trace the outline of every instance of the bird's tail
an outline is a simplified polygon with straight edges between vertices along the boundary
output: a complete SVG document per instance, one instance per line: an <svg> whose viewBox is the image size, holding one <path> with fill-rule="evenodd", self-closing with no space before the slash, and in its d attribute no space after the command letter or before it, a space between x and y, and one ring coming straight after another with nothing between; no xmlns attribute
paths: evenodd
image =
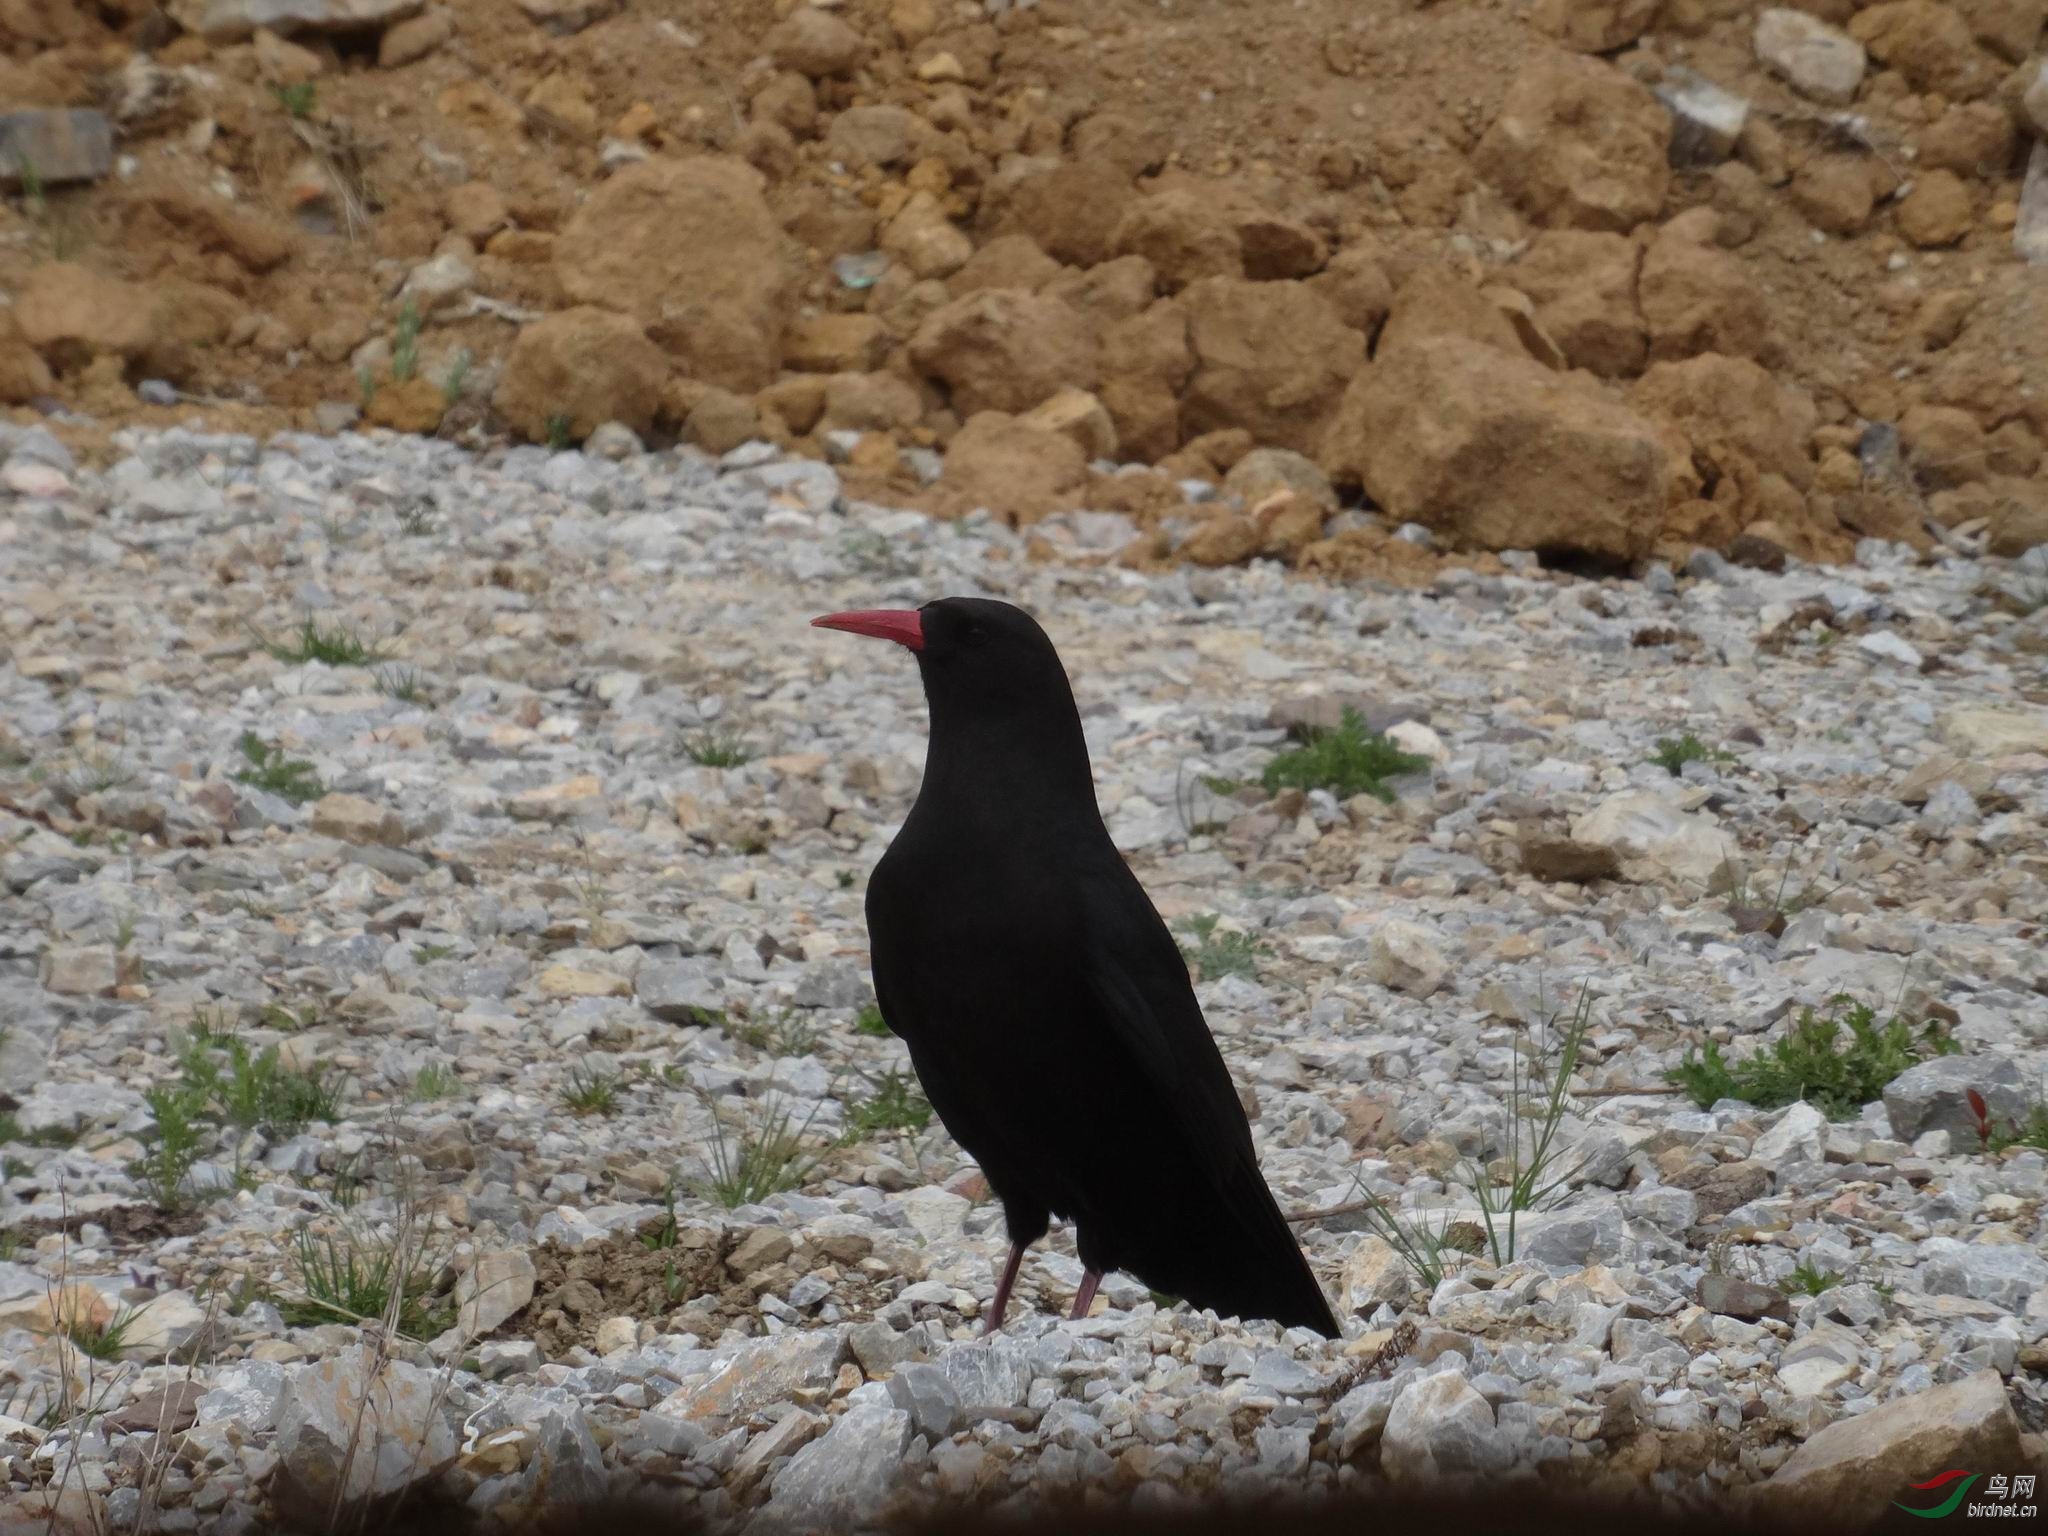
<svg viewBox="0 0 2048 1536"><path fill-rule="evenodd" d="M1286 1326L1306 1327L1332 1339L1342 1333L1326 1296L1296 1238L1255 1164L1247 1162L1234 1172L1221 1192L1213 1230L1206 1235L1214 1245L1199 1264L1193 1265L1184 1298L1194 1306L1211 1309L1223 1316L1272 1319Z"/></svg>

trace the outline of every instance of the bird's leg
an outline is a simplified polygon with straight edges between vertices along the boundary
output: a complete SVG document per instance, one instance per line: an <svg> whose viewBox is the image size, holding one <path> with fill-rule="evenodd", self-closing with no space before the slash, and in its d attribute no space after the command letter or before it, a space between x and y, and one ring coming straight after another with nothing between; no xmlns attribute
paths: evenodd
<svg viewBox="0 0 2048 1536"><path fill-rule="evenodd" d="M1000 1329L1014 1283L1018 1275L1027 1245L1013 1240L1006 1263L991 1303L983 1332L984 1336L992 1335Z"/></svg>
<svg viewBox="0 0 2048 1536"><path fill-rule="evenodd" d="M1095 1298L1101 1279L1101 1272L1092 1268L1085 1271L1081 1285L1076 1294L1069 1319L1080 1319L1087 1316Z"/></svg>

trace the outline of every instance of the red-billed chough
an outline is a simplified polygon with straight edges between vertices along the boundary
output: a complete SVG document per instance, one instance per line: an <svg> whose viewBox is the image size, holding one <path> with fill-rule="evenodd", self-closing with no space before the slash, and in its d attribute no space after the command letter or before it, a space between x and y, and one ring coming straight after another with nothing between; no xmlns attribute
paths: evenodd
<svg viewBox="0 0 2048 1536"><path fill-rule="evenodd" d="M1024 1251L1056 1216L1073 1220L1086 1273L1072 1315L1086 1315L1103 1271L1121 1268L1153 1288L1224 1315L1271 1319L1335 1336L1339 1330L1326 1299L1260 1173L1246 1116L1194 995L1183 956L1101 821L1080 717L1058 654L1040 626L1020 609L994 600L947 598L913 610L847 612L817 618L814 625L892 640L915 652L930 709L930 742L919 799L871 877L866 903L878 1005L889 1028L905 1041L924 1090L949 1132L974 1156L1005 1210L1012 1249L988 1313L988 1329L999 1328Z"/></svg>

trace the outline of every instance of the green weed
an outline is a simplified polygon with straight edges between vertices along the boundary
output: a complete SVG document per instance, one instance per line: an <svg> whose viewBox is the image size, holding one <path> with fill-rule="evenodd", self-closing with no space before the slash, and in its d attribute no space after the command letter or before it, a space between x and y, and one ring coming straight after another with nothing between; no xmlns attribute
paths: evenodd
<svg viewBox="0 0 2048 1536"><path fill-rule="evenodd" d="M1194 944L1181 944L1183 953L1195 967L1201 980L1211 981L1230 976L1256 976L1258 960L1265 950L1248 934L1234 930L1220 930L1218 914L1204 914L1187 918L1182 924L1183 930L1194 936Z"/></svg>
<svg viewBox="0 0 2048 1536"><path fill-rule="evenodd" d="M294 637L286 642L265 642L266 650L276 659L287 664L300 665L316 661L332 667L371 666L387 658L382 648L365 642L353 627L341 623L327 629L309 614L302 622Z"/></svg>
<svg viewBox="0 0 2048 1536"><path fill-rule="evenodd" d="M446 1324L442 1311L427 1304L437 1264L421 1247L361 1236L345 1228L316 1236L307 1228L295 1233L288 1257L300 1294L278 1303L285 1320L295 1326L378 1321L391 1317L395 1307L399 1331L418 1340L433 1337Z"/></svg>
<svg viewBox="0 0 2048 1536"><path fill-rule="evenodd" d="M742 766L751 759L752 752L735 732L707 729L686 740L684 744L685 753L697 765L721 770Z"/></svg>
<svg viewBox="0 0 2048 1536"><path fill-rule="evenodd" d="M1729 1062L1711 1041L1666 1074L1666 1080L1682 1087L1702 1110L1723 1099L1738 1099L1764 1110L1802 1100L1813 1103L1832 1119L1852 1118L1865 1105L1877 1100L1891 1080L1924 1060L1960 1052L1960 1046L1939 1023L1929 1023L1917 1031L1899 1017L1880 1025L1873 1008L1838 995L1824 1014L1807 1007L1781 1038L1741 1061ZM1849 1004L1841 1018L1835 1012Z"/></svg>
<svg viewBox="0 0 2048 1536"><path fill-rule="evenodd" d="M1338 729L1308 731L1302 745L1281 753L1266 764L1260 780L1268 795L1289 787L1305 790L1326 789L1340 800L1365 792L1391 804L1394 796L1387 779L1428 769L1428 759L1405 752L1380 733L1370 732L1356 709L1345 708Z"/></svg>
<svg viewBox="0 0 2048 1536"><path fill-rule="evenodd" d="M869 1037L888 1038L893 1034L877 1005L871 1003L862 1006L856 1015L853 1026L855 1032Z"/></svg>
<svg viewBox="0 0 2048 1536"><path fill-rule="evenodd" d="M1843 1282L1845 1276L1841 1273L1816 1267L1810 1260L1802 1260L1789 1275L1779 1282L1779 1289L1788 1295L1818 1296Z"/></svg>
<svg viewBox="0 0 2048 1536"><path fill-rule="evenodd" d="M561 1090L560 1098L565 1107L580 1115L610 1116L618 1109L618 1089L623 1079L621 1074L582 1064L571 1068L568 1084Z"/></svg>
<svg viewBox="0 0 2048 1536"><path fill-rule="evenodd" d="M396 327L392 350L391 372L394 380L402 382L411 380L416 375L418 366L418 344L423 322L415 301L407 299L401 308Z"/></svg>
<svg viewBox="0 0 2048 1536"><path fill-rule="evenodd" d="M311 114L317 104L317 85L313 82L307 81L273 87L273 94L284 111L294 120L304 120Z"/></svg>
<svg viewBox="0 0 2048 1536"><path fill-rule="evenodd" d="M1659 738L1655 751L1648 760L1664 768L1673 777L1679 776L1684 765L1691 762L1728 762L1734 760L1734 755L1724 749L1708 747L1693 734L1688 733L1678 738Z"/></svg>
<svg viewBox="0 0 2048 1536"><path fill-rule="evenodd" d="M710 1153L712 1175L701 1192L728 1209L759 1202L774 1194L800 1187L817 1167L818 1157L804 1146L818 1111L816 1106L800 1124L784 1102L767 1107L760 1126L742 1129L736 1141L729 1141L715 1105L707 1095L700 1095L711 1111L713 1132Z"/></svg>
<svg viewBox="0 0 2048 1536"><path fill-rule="evenodd" d="M280 746L265 743L252 732L245 731L236 744L249 765L233 774L236 781L276 795L295 804L304 804L322 797L325 791L312 764L306 761L289 759Z"/></svg>
<svg viewBox="0 0 2048 1536"><path fill-rule="evenodd" d="M914 1076L892 1067L879 1077L868 1079L873 1090L867 1097L849 1105L846 1116L847 1140L861 1140L881 1131L906 1130L923 1131L929 1124L935 1111L919 1090Z"/></svg>

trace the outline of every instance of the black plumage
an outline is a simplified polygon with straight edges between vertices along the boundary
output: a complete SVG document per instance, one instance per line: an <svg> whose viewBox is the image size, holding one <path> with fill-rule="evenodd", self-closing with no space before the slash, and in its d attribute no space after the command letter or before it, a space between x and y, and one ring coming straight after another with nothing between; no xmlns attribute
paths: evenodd
<svg viewBox="0 0 2048 1536"><path fill-rule="evenodd" d="M1108 834L1098 809L1083 729L1066 674L1050 639L1026 613L1002 602L950 598L908 610L830 615L817 624L895 640L915 650L930 710L930 743L919 799L870 879L866 905L879 1010L906 1045L924 1090L950 1133L974 1156L1004 1207L1013 1250L990 1315L997 1327L1022 1251L1057 1217L1072 1220L1088 1277L1075 1308L1084 1312L1101 1271L1123 1269L1153 1288L1221 1313L1339 1332L1325 1297L1259 1171L1245 1113L1195 997L1181 952Z"/></svg>

